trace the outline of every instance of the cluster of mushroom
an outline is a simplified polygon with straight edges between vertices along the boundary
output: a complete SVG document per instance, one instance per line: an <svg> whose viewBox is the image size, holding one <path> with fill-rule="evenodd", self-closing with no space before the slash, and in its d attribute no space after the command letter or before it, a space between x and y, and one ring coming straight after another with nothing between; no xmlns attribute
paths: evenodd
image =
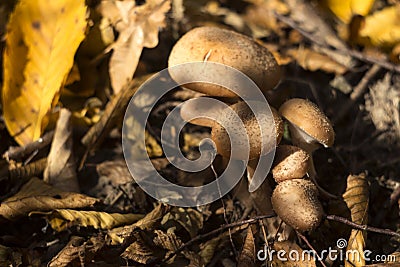
<svg viewBox="0 0 400 267"><path fill-rule="evenodd" d="M304 231L314 229L322 221L323 210L318 198L318 187L308 177L315 179L315 172L312 160L312 152L321 145L327 147L332 145L334 140L334 133L332 127L327 118L313 103L303 99L290 99L280 107L279 112L271 107L273 118L266 127L274 127L276 136L270 137L275 139L277 147L272 174L278 184L273 192L271 201L275 211L280 218L297 230ZM265 95L278 84L281 74L280 69L274 57L267 49L248 37L232 31L215 27L199 27L188 32L176 43L171 52L169 59L169 68L183 63L208 61L225 64L238 70L250 77ZM240 153L232 154L232 147L241 146L240 142L235 143L230 140L228 134L222 125L234 120L225 110L217 107L200 105L195 105L196 102L186 101L181 108L181 115L183 119L197 125L211 127L211 137L216 147L218 154L225 158L233 157L239 160L250 160L248 164L248 173L252 176L252 171L263 153L271 152L263 149L261 131L259 123L249 106L231 91L219 85L193 82L184 86L212 97L220 97L230 103L230 107L242 121L245 128L240 130L249 136L249 157L244 159ZM293 145L279 145L283 135L284 127L281 115L288 123ZM208 113L218 114L216 121L204 118L190 119L194 115ZM170 72L172 78L179 83L183 80L180 73Z"/></svg>

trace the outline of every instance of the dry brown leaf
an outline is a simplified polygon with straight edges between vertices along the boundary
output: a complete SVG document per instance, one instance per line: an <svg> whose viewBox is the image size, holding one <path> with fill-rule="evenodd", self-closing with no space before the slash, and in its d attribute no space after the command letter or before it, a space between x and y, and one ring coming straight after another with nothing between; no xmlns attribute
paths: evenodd
<svg viewBox="0 0 400 267"><path fill-rule="evenodd" d="M306 48L300 48L298 49L289 49L286 53L294 58L301 67L306 70L314 71L321 70L330 73L338 74L340 75L346 72L347 68L343 65L332 59L326 55L320 53L310 49Z"/></svg>
<svg viewBox="0 0 400 267"><path fill-rule="evenodd" d="M70 227L76 225L84 227L88 227L90 226L96 229L111 229L118 226L134 223L145 216L141 214L130 214L110 213L94 211L82 211L63 209L57 209L45 214L48 221L53 229L59 232L65 230Z"/></svg>
<svg viewBox="0 0 400 267"><path fill-rule="evenodd" d="M135 236L135 241L129 245L126 249L121 255L122 258L129 259L142 264L148 264L156 259L161 256L162 251L153 249L149 245L150 240L146 240L149 241L147 242L143 239L144 232L143 235L137 233L133 236Z"/></svg>
<svg viewBox="0 0 400 267"><path fill-rule="evenodd" d="M112 88L117 94L129 80L130 81L137 67L143 47L152 48L158 45L158 32L160 28L165 26L165 13L169 11L170 7L170 0L147 0L145 4L136 7L135 1L130 0L126 1L109 1L108 0L100 2L99 10L104 18L108 18L110 22L119 33L117 41L108 48L107 51L113 50L109 66L109 70Z"/></svg>
<svg viewBox="0 0 400 267"><path fill-rule="evenodd" d="M47 165L44 174L44 181L53 186L67 192L79 192L79 186L76 171L76 165L73 152L73 144L71 122L71 113L66 109L61 109L50 151L47 160Z"/></svg>
<svg viewBox="0 0 400 267"><path fill-rule="evenodd" d="M158 204L152 211L148 213L141 219L135 223L131 225L122 227L115 228L109 231L108 235L110 238L112 244L121 244L124 240L126 238L133 235L134 231L137 229L147 230L151 230L156 224L160 223L161 218L167 213L169 208L162 204Z"/></svg>
<svg viewBox="0 0 400 267"><path fill-rule="evenodd" d="M352 222L363 225L367 224L368 212L369 190L369 185L365 173L362 173L358 175L349 175L347 179L347 187L345 193L343 194L343 198L351 212L351 216ZM365 246L366 232L361 230L353 229L347 243L346 251L354 250L359 253L350 253L345 263L345 267L358 266L365 266L365 259L361 256L363 256Z"/></svg>
<svg viewBox="0 0 400 267"><path fill-rule="evenodd" d="M100 235L96 237L92 237L86 241L83 237L72 236L70 240L66 246L49 262L47 266L52 267L75 266L80 266L80 264L88 263L89 264L94 257L100 250L105 244L104 237Z"/></svg>
<svg viewBox="0 0 400 267"><path fill-rule="evenodd" d="M247 267L254 266L256 261L256 250L255 241L253 233L252 228L250 225L248 229L247 228L247 233L241 253L238 260L238 267Z"/></svg>
<svg viewBox="0 0 400 267"><path fill-rule="evenodd" d="M61 191L44 183L44 182L34 177L22 187L18 193L2 202L0 206L0 216L9 220L13 221L21 217L26 216L33 211L50 211L54 209L65 209L69 208L73 209L78 208L90 207L99 202L99 200L82 194L61 192Z"/></svg>
<svg viewBox="0 0 400 267"><path fill-rule="evenodd" d="M181 226L190 234L191 238L197 236L199 230L203 228L203 215L198 211L191 208L186 208L174 207L171 211L164 216L161 222L166 228L172 227L176 227L176 222Z"/></svg>

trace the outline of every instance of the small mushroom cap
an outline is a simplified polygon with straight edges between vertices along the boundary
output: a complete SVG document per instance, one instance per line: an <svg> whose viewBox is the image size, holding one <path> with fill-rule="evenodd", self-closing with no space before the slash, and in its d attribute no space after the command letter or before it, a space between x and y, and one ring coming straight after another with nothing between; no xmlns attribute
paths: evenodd
<svg viewBox="0 0 400 267"><path fill-rule="evenodd" d="M324 113L313 103L304 99L294 98L287 101L280 107L279 112L281 116L288 120L293 127L291 127L292 136L294 131L296 131L295 127L296 127L309 136L312 137L310 140L306 140L307 143L312 143L312 139L314 139L314 142L321 144L326 147L329 147L333 145L335 137L335 134L331 123ZM299 146L299 143L295 144Z"/></svg>
<svg viewBox="0 0 400 267"><path fill-rule="evenodd" d="M272 116L268 116L267 112L256 111L259 116L260 114L260 123L258 123L257 118L245 102L242 101L229 106L239 117L246 129L240 129L240 124L236 122L235 118L232 114L222 111L218 120L212 129L211 137L215 144L218 152L220 154L224 157L231 157L235 159L245 160L258 158L262 152L265 154L271 151L282 138L283 130L282 121L276 111L271 106ZM223 127L224 124L231 126L236 137L229 137L228 130ZM243 153L247 148L245 140L247 140L246 133L248 137L249 147L249 158L246 157L246 153ZM271 134L271 137L265 136L264 143L262 142L260 124L265 134ZM239 153L232 153L231 144L232 144ZM271 126L275 128L271 131Z"/></svg>
<svg viewBox="0 0 400 267"><path fill-rule="evenodd" d="M273 165L272 172L273 177L277 183L290 179L303 178L306 174L310 166L310 155L304 150L298 147L289 145L279 145L276 150L275 157Z"/></svg>
<svg viewBox="0 0 400 267"><path fill-rule="evenodd" d="M316 228L320 223L323 217L323 209L318 199L318 189L311 181L303 179L293 179L291 180L285 180L278 184L273 193L271 199L273 208L278 216L286 223L295 229L301 231L308 231Z"/></svg>
<svg viewBox="0 0 400 267"><path fill-rule="evenodd" d="M233 31L215 27L199 27L191 30L180 38L171 51L168 62L169 68L183 63L194 62L202 62L206 61L220 63L235 68L250 77L263 92L274 88L279 82L281 75L281 70L274 57L267 48L260 45L250 38L246 36ZM194 82L184 85L188 88L211 96L228 97L234 97L237 95L229 90L218 85ZM174 71L170 68L171 77L178 83L184 81L189 77L180 77L182 71ZM222 75L218 73L214 75Z"/></svg>

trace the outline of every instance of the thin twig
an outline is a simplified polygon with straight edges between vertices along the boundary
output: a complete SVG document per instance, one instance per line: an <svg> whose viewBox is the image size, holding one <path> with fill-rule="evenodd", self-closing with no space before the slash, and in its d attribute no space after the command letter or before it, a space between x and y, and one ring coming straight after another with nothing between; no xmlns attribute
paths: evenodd
<svg viewBox="0 0 400 267"><path fill-rule="evenodd" d="M370 226L366 225L361 225L353 222L345 218L335 215L328 215L327 214L326 219L333 221L340 222L347 225L351 226L352 228L366 231L378 233L392 236L396 236L396 237L400 238L400 233L398 233L389 229L383 229Z"/></svg>
<svg viewBox="0 0 400 267"><path fill-rule="evenodd" d="M296 233L306 244L314 253L316 255L317 255L316 250L314 248L304 235L297 231L296 232ZM323 267L327 267L323 261L322 260L321 258L320 262Z"/></svg>
<svg viewBox="0 0 400 267"><path fill-rule="evenodd" d="M241 226L247 224L253 224L259 221L260 220L267 218L275 217L277 215L275 214L269 214L271 215L267 215L257 216L253 218L241 221L223 225L219 228L202 235L199 235L192 239L187 242L180 247L166 258L162 261L164 262L168 261L170 259L175 255L179 253L196 242L197 242L224 231L225 230L230 229L234 227Z"/></svg>
<svg viewBox="0 0 400 267"><path fill-rule="evenodd" d="M279 20L296 30L306 38L315 44L322 47L332 50L341 54L350 56L359 60L365 62L378 65L381 67L391 71L400 72L400 67L387 61L383 61L366 55L359 51L346 48L338 47L334 47L316 38L310 33L299 26L295 21L290 18L274 12L274 16Z"/></svg>
<svg viewBox="0 0 400 267"><path fill-rule="evenodd" d="M339 110L336 116L333 121L334 125L335 124L341 120L348 112L357 100L364 94L368 87L369 82L373 79L373 78L381 69L380 65L374 64L365 74L363 77L354 89L352 93L350 94L350 98L348 102L344 104L344 106L340 109Z"/></svg>

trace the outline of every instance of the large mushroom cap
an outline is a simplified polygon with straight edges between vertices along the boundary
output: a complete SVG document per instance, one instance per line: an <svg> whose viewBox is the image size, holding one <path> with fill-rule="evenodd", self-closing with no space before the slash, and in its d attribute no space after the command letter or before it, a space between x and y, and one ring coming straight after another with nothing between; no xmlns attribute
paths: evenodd
<svg viewBox="0 0 400 267"><path fill-rule="evenodd" d="M195 62L215 62L230 66L242 72L251 78L260 89L264 92L273 88L278 84L281 74L280 68L277 63L273 55L264 47L255 42L254 40L246 36L233 31L215 27L200 27L191 30L181 37L174 46L170 54L168 65L171 67L184 63ZM188 88L211 96L228 97L235 97L236 95L228 89L217 85L193 82L185 85ZM185 77L181 77L182 73L180 70L174 71L170 68L171 77L178 83L188 80L187 73L185 73ZM195 73L192 80L196 80ZM222 75L217 73L214 75Z"/></svg>
<svg viewBox="0 0 400 267"><path fill-rule="evenodd" d="M274 162L274 166L271 171L274 179L278 183L289 179L302 178L307 174L309 166L310 155L304 150L298 147L289 145L279 145L276 150L275 155Z"/></svg>
<svg viewBox="0 0 400 267"><path fill-rule="evenodd" d="M317 197L318 195L318 190L314 184L311 181L302 179L293 179L284 181L278 184L273 193L271 199L273 208L278 216L286 223L295 229L301 231L306 231L314 229L320 224L323 216L323 209Z"/></svg>
<svg viewBox="0 0 400 267"><path fill-rule="evenodd" d="M240 124L236 120L232 113L222 111L217 122L212 129L211 137L215 144L218 152L220 154L224 157L231 157L242 160L258 158L263 152L265 154L271 151L282 138L283 130L282 121L276 111L271 107L272 114L267 111L260 110L256 111L260 117L260 123L258 123L256 116L245 102L242 101L230 106L230 107L238 116L245 127L245 129L240 128ZM236 136L229 136L227 129L222 126L225 124L233 128L233 134ZM247 158L245 152L246 148L246 133L248 137L249 147L249 158ZM263 145L261 137L261 131L260 126L263 127L263 133L266 134ZM231 145L236 149L237 153L232 153Z"/></svg>
<svg viewBox="0 0 400 267"><path fill-rule="evenodd" d="M331 123L324 113L313 103L304 99L294 98L287 101L280 107L279 112L282 116L286 119L295 127L296 127L306 134L315 139L315 142L319 143L326 147L329 147L333 145L335 137L335 134Z"/></svg>
<svg viewBox="0 0 400 267"><path fill-rule="evenodd" d="M182 119L193 124L201 126L209 127L213 127L214 123L213 119L217 118L222 110L222 105L216 105L212 102L206 106L203 102L197 101L192 101L197 99L191 99L184 102L181 107L180 112ZM191 119L196 116L203 116L197 118ZM201 98L196 98L199 99Z"/></svg>

